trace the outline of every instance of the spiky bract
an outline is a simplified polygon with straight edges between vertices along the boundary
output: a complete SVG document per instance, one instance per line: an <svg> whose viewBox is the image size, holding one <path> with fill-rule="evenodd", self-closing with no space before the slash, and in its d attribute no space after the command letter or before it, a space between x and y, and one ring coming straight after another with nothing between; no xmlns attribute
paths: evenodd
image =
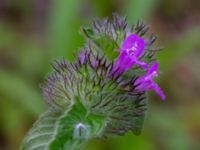
<svg viewBox="0 0 200 150"><path fill-rule="evenodd" d="M144 93L137 93L134 86L134 82L137 77L132 77L134 78L128 80L120 76L115 76L111 71L113 67L113 63L106 59L106 57L97 53L96 54L89 50L85 52L85 60L83 64L79 59L76 63L69 63L64 60L55 63L54 66L55 72L50 76L49 76L45 85L43 88L46 101L49 105L52 111L61 112L68 110L70 111L71 107L77 103L77 98L84 107L88 114L92 114L103 117L106 121L105 126L104 135L112 133L121 135L125 134L128 130L132 130L136 134L140 133L143 121L146 108L146 101Z"/></svg>

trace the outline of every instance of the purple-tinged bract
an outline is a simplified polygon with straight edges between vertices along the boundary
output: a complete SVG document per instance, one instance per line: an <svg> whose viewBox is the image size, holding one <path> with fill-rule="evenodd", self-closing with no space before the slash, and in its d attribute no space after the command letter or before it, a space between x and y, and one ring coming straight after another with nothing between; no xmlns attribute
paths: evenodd
<svg viewBox="0 0 200 150"><path fill-rule="evenodd" d="M84 64L86 57L86 51L82 51L79 56L80 63L83 64Z"/></svg>

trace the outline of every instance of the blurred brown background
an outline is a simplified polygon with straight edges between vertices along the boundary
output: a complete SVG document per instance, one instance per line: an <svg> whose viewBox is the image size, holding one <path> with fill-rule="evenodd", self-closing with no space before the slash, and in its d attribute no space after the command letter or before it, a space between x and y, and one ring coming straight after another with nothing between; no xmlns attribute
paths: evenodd
<svg viewBox="0 0 200 150"><path fill-rule="evenodd" d="M162 73L159 79L159 84L165 92L168 99L164 102L159 99L154 92L150 92L149 104L149 108L143 132L141 136L135 136L130 133L124 137L118 137L103 141L93 140L88 145L87 150L200 150L200 43L200 0L111 0L0 0L0 150L13 150L18 149L21 141L29 128L30 128L41 112L45 111L45 105L42 100L42 96L39 84L43 82L44 78L51 70L50 63L55 59L64 57L70 61L74 59L74 54L76 50L83 46L83 39L79 33L80 26L89 24L95 17L101 17L110 16L113 11L123 15L127 15L129 23L135 23L138 19L145 20L151 27L151 32L154 32L158 37L157 45L165 47L158 57L161 65L160 69Z"/></svg>

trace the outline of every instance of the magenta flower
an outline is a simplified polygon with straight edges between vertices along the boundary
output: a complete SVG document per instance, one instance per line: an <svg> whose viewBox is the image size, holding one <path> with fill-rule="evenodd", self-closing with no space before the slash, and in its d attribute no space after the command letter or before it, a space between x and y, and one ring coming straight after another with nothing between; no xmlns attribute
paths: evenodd
<svg viewBox="0 0 200 150"><path fill-rule="evenodd" d="M148 66L145 62L141 62L139 59L142 55L144 53L145 47L145 43L144 39L143 39L135 34L131 34L124 40L121 46L120 54L115 64L114 65L114 70L118 70L119 75L120 74L130 69L133 65L137 64L138 65L144 69L147 69L148 67Z"/></svg>
<svg viewBox="0 0 200 150"><path fill-rule="evenodd" d="M153 81L153 78L158 76L158 63L156 63L158 62L154 63L148 71L146 75L143 76L138 78L135 82L135 85L137 85L136 88L136 90L140 91L144 91L155 90L155 92L163 99L161 100L165 100L166 96L165 95L158 85Z"/></svg>

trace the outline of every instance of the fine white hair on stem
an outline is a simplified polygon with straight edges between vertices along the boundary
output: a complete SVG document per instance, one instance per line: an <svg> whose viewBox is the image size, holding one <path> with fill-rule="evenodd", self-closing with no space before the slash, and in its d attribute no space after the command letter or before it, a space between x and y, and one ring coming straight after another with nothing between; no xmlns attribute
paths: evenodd
<svg viewBox="0 0 200 150"><path fill-rule="evenodd" d="M75 125L74 132L74 138L82 139L86 139L88 134L88 129L86 125L82 123L78 123Z"/></svg>

